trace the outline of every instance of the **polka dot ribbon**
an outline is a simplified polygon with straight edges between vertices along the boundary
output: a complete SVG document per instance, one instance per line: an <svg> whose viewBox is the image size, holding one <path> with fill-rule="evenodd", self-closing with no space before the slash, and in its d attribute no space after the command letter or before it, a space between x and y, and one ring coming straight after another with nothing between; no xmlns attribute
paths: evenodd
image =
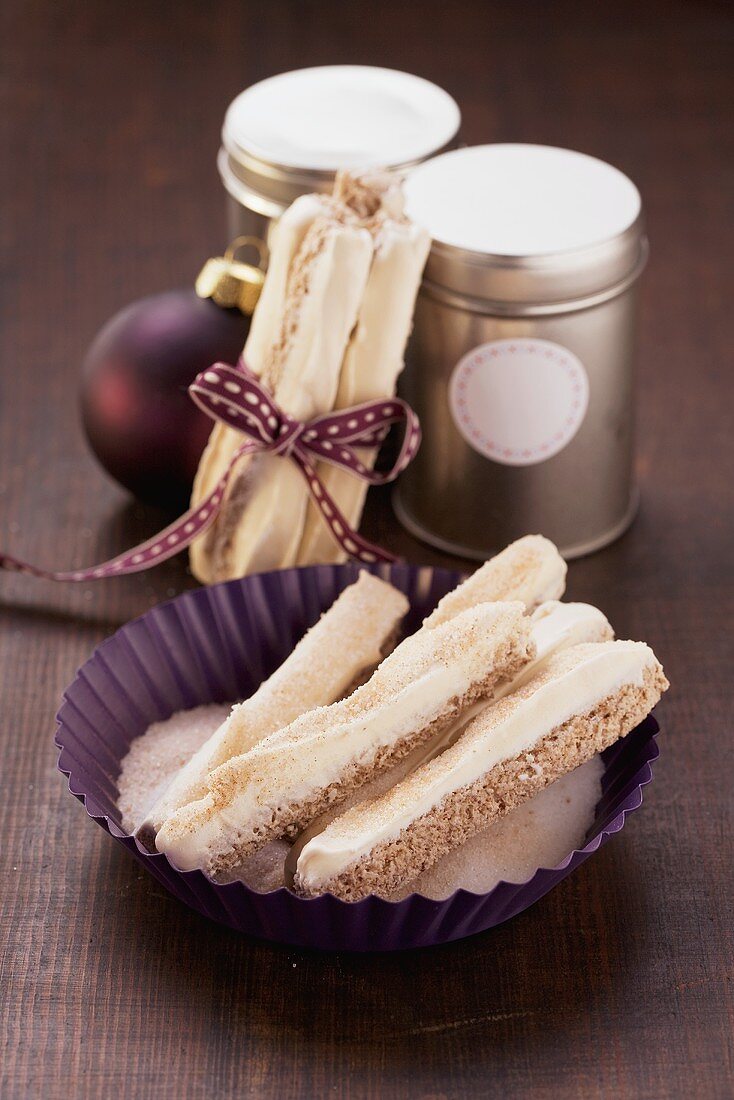
<svg viewBox="0 0 734 1100"><path fill-rule="evenodd" d="M190 396L211 418L236 430L245 437L216 486L207 497L154 537L127 552L97 566L66 572L44 570L0 552L0 568L51 580L79 582L142 571L178 553L211 526L219 512L231 476L239 459L248 454L261 453L292 459L305 478L310 494L335 539L350 557L367 563L396 561L395 556L362 538L348 523L319 476L315 462L324 460L375 486L393 481L414 457L421 440L419 420L408 404L397 398L378 400L319 416L304 423L285 414L242 359L236 369L220 362L198 375L189 389ZM402 423L405 428L399 456L390 470L380 474L364 464L354 447L379 447L392 423Z"/></svg>

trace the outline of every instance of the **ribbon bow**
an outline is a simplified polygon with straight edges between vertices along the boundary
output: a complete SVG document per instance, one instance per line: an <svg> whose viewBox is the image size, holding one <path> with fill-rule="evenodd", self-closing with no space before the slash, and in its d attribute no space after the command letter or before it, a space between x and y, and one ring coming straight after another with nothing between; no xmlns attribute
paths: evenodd
<svg viewBox="0 0 734 1100"><path fill-rule="evenodd" d="M282 411L255 374L240 360L236 369L220 362L198 375L188 390L191 397L211 418L240 432L246 438L233 456L220 480L207 497L154 537L105 563L81 570L65 572L43 570L0 552L0 568L58 581L85 581L141 571L178 553L210 527L218 516L230 478L239 459L246 454L265 453L292 459L304 477L311 496L338 543L350 557L367 563L396 561L395 556L362 538L348 523L320 478L314 461L329 462L374 485L392 482L414 457L420 443L421 433L418 418L407 403L397 398L377 400L301 422ZM379 446L392 423L405 424L401 450L395 463L386 473L378 473L366 466L353 448Z"/></svg>

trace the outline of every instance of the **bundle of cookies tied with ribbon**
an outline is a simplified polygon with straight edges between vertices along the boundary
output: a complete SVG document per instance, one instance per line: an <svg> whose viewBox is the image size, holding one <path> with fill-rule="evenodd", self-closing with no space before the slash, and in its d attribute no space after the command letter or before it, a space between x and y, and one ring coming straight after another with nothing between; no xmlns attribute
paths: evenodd
<svg viewBox="0 0 734 1100"><path fill-rule="evenodd" d="M511 545L444 597L416 631L400 640L400 624L408 609L406 597L368 571L347 587L268 680L246 701L237 705L136 824L139 841L149 850L163 852L181 870L201 869L216 880L248 879L248 869L267 846L280 845L280 882L306 898L329 892L348 902L375 894L389 899L442 857L631 731L652 709L668 685L658 660L645 642L616 640L603 612L588 604L564 603L566 565L552 543L539 536L528 536Z"/></svg>
<svg viewBox="0 0 734 1100"><path fill-rule="evenodd" d="M199 507L223 486L215 520L191 547L191 567L204 584L254 572L317 562L337 562L351 556L368 562L390 557L357 534L368 484L391 479L410 458L419 441L418 426L405 405L393 398L412 322L415 301L431 241L426 231L405 217L400 178L383 172L356 176L341 172L331 195L306 194L296 200L273 228L268 272L243 355L242 367L257 377L265 392L260 411L255 394L245 395L244 415L264 414L263 431L275 431L274 445L258 453L242 453L243 438L237 424L220 417L201 461L194 488L193 507ZM403 450L394 468L386 476L372 473L377 447L388 424L408 416ZM233 373L218 396L220 409L231 397L240 380ZM351 447L351 442L366 440L374 445Z"/></svg>

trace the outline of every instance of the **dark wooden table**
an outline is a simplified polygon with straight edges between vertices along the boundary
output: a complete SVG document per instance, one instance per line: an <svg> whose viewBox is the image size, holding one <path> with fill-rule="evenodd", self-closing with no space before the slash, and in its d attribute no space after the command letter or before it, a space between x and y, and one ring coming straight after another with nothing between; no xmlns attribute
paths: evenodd
<svg viewBox="0 0 734 1100"><path fill-rule="evenodd" d="M0 726L3 786L0 801L1 1095L6 1100L34 1097L465 1097L732 1097L732 571L732 358L733 12L724 3L373 3L55 4L47 0L6 0L2 13L1 192L0 545L40 562L66 564L96 561L154 532L164 517L131 501L95 467L80 432L75 391L80 359L98 325L124 303L147 293L191 282L202 260L224 244L223 198L214 165L223 108L245 84L287 68L342 60L411 69L446 86L462 103L466 141L539 140L608 158L637 180L646 202L653 256L645 279L641 334L639 475L644 499L638 521L617 545L571 566L569 593L602 605L621 635L649 639L666 665L674 688L660 709L662 755L643 807L623 834L529 912L495 931L442 949L379 957L327 956L252 942L204 921L171 899L87 818L54 769L53 716L62 690L95 645L125 621L193 583L183 559L129 579L71 588L0 575ZM446 561L400 533L385 495L373 494L367 529L418 562Z"/></svg>

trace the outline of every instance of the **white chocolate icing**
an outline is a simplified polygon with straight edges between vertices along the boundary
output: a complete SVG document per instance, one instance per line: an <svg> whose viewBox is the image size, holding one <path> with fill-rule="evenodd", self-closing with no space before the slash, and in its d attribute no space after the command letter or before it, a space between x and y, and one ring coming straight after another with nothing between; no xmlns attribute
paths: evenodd
<svg viewBox="0 0 734 1100"><path fill-rule="evenodd" d="M613 639L613 630L606 617L597 607L583 603L565 603L555 600L548 600L540 605L531 617L531 636L536 646L536 658L520 674L513 683L498 693L497 698L512 691L534 676L553 653L581 643L606 641Z"/></svg>
<svg viewBox="0 0 734 1100"><path fill-rule="evenodd" d="M557 656L576 659L558 675L542 676L536 688L534 679L517 693L489 707L470 723L458 742L374 802L360 804L337 819L303 848L296 869L305 886L316 889L319 883L333 878L378 844L398 836L411 822L432 810L450 793L471 785L495 765L531 749L543 736L575 715L587 714L603 699L629 684L641 686L645 670L656 665L654 653L644 642L614 641L581 645ZM550 661L545 674L553 669Z"/></svg>
<svg viewBox="0 0 734 1100"><path fill-rule="evenodd" d="M281 378L274 386L277 402L286 413L306 421L333 408L345 349L355 326L374 251L368 230L352 225L331 227L318 256L310 267L306 290L297 313L296 332L285 355ZM264 456L257 464L257 474L241 518L234 531L225 569L228 575L237 576L294 564L304 524L309 496L303 477L296 465L276 456Z"/></svg>
<svg viewBox="0 0 734 1100"><path fill-rule="evenodd" d="M546 555L541 560L538 574L533 583L522 587L520 593L517 598L522 598L530 610L536 604L559 600L565 591L566 568L564 561L562 569L557 560L550 555Z"/></svg>
<svg viewBox="0 0 734 1100"><path fill-rule="evenodd" d="M324 196L305 195L298 198L285 212L271 232L271 244L267 275L253 316L244 351L244 356L249 368L259 376L263 375L272 348L277 341L288 294L288 278L291 266L309 229L325 210ZM192 504L200 503L213 489L223 475L235 452L242 442L242 434L220 423L214 425L197 471L193 487ZM213 529L194 541L190 549L191 567L196 577L206 584L216 579L212 551L217 532ZM246 456L237 463L237 474L241 475L252 466L252 458Z"/></svg>
<svg viewBox="0 0 734 1100"><path fill-rule="evenodd" d="M342 366L335 408L348 408L369 400L392 396L403 365L404 351L411 327L415 302L431 240L425 230L411 223L386 219L382 224L376 237L374 256L356 327L351 337ZM324 463L318 463L318 472L328 491L353 529L358 528L369 484L348 472ZM346 555L331 534L318 508L310 501L298 553L297 564L346 560ZM358 448L358 458L370 469L378 454L376 449Z"/></svg>
<svg viewBox="0 0 734 1100"><path fill-rule="evenodd" d="M462 686L468 683L464 677L457 681L456 669L436 668L406 688L390 703L389 714L383 711L346 723L329 733L328 743L316 736L286 745L262 746L250 755L250 772L247 788L199 828L195 834L169 838L165 825L156 842L158 849L164 851L182 871L201 867L203 852L218 847L223 835L236 834L244 822L261 816L261 808L272 802L277 783L275 776L288 774L288 796L295 799L307 796L314 788L327 785L336 779L346 759L379 744L385 744L390 737L410 732L421 718L437 713L454 692L458 683Z"/></svg>
<svg viewBox="0 0 734 1100"><path fill-rule="evenodd" d="M531 617L531 638L536 648L536 655L513 680L499 686L490 701L480 700L471 706L443 733L421 751L411 755L409 771L414 771L422 764L438 755L449 745L455 742L470 722L495 702L513 692L538 674L553 654L582 643L611 640L614 635L610 624L602 612L592 605L580 603L564 603L554 600L541 604Z"/></svg>

